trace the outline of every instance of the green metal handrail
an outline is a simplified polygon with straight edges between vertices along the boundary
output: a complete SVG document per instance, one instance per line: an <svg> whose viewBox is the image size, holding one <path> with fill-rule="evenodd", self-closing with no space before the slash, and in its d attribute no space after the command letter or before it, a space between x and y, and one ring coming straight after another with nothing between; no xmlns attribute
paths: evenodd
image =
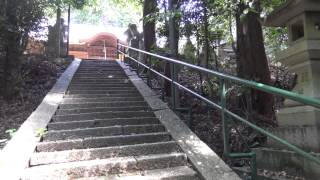
<svg viewBox="0 0 320 180"><path fill-rule="evenodd" d="M189 93L211 105L215 108L221 111L222 124L223 128L224 154L226 156L234 158L251 158L251 163L250 163L252 175L252 179L257 179L256 156L255 152L243 153L231 153L229 143L229 120L225 116L229 116L247 125L262 134L284 145L288 148L307 159L312 161L320 165L320 159L296 146L291 144L285 140L280 138L269 132L261 128L236 114L230 111L226 107L226 97L227 93L226 86L226 81L230 81L239 84L258 90L262 91L289 99L308 105L318 108L320 108L320 101L317 99L295 93L253 81L243 79L233 76L225 74L201 67L181 61L170 58L145 51L125 45L118 43L117 48L119 53L120 53L134 62L142 66L148 70L148 74L149 76L151 71L166 80L171 82L173 88L178 87L183 90ZM219 81L220 87L220 105L206 98L186 87L178 83L176 79L171 79L168 77L153 69L149 66L127 55L126 53L118 49L121 47L126 48L138 52L169 62L172 66L173 73L174 71L175 65L180 65L188 67L192 69L197 70L216 77L221 81ZM174 102L175 96L174 89L172 89L172 98ZM175 105L173 102L173 108L176 109Z"/></svg>

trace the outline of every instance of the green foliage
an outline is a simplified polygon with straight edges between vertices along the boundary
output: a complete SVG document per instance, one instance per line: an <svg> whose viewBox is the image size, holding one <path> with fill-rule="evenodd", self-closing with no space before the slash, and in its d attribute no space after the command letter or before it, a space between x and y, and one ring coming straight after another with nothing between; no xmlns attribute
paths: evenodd
<svg viewBox="0 0 320 180"><path fill-rule="evenodd" d="M14 129L9 129L4 132L8 134L9 134L10 138L12 138L16 132L17 130L13 128Z"/></svg>
<svg viewBox="0 0 320 180"><path fill-rule="evenodd" d="M151 53L158 54L165 56L169 56L168 55L170 51L170 50L171 49L167 48L154 47L153 49L152 47ZM161 63L162 62L164 62L158 59L160 58L152 57L151 58L151 63L153 67L159 67Z"/></svg>
<svg viewBox="0 0 320 180"><path fill-rule="evenodd" d="M45 0L46 2L46 8L45 10L46 16L51 17L55 17L56 15L57 9L61 9L63 11L67 10L67 9L69 5L73 8L78 9L82 9L87 5L89 4L90 0Z"/></svg>
<svg viewBox="0 0 320 180"><path fill-rule="evenodd" d="M20 57L23 53L27 45L28 40L30 32L36 32L41 29L41 24L44 17L44 10L47 5L47 1L43 0L9 0L7 1L0 1L0 72L4 72L0 76L0 82L2 83L0 87L1 94L6 98L9 98L15 95L16 91L19 90L18 84L20 76Z"/></svg>
<svg viewBox="0 0 320 180"><path fill-rule="evenodd" d="M195 65L196 61L196 49L194 45L193 45L191 41L186 41L188 42L184 45L183 49L183 53L185 57L186 61L190 62L188 63L194 63Z"/></svg>
<svg viewBox="0 0 320 180"><path fill-rule="evenodd" d="M75 8L78 9L80 9L84 7L88 2L88 0L47 0L49 6L56 8L54 9L59 8L65 8L69 5L70 5Z"/></svg>
<svg viewBox="0 0 320 180"><path fill-rule="evenodd" d="M287 28L265 28L264 30L265 42L266 50L268 55L270 59L274 59L277 53L287 48L288 37Z"/></svg>
<svg viewBox="0 0 320 180"><path fill-rule="evenodd" d="M126 27L130 23L135 24L139 24L139 20L141 19L142 15L142 8L141 3L136 1L112 0L108 1L104 0L93 0L88 2L82 10L75 10L73 15L73 19L74 19L76 23L80 23L96 25L104 24L110 24L121 27Z"/></svg>
<svg viewBox="0 0 320 180"><path fill-rule="evenodd" d="M230 44L236 41L236 31L235 24L236 26L235 17L236 13L240 13L242 17L250 11L260 13L262 18L264 18L273 11L280 5L287 0L271 0L267 1L247 0L182 0L181 10L183 14L183 21L181 24L181 33L188 37L193 34L199 33L198 40L199 38L200 46L204 41L204 33L203 29L204 23L204 18L203 9L206 8L208 13L209 29L209 36L208 36L211 46L219 46L219 43L225 43ZM281 50L286 48L286 42L287 38L286 29L278 28L264 28L265 42L267 52L269 57L273 58L277 50ZM255 4L260 3L260 8ZM216 40L220 40L218 44ZM243 7L240 6L242 3Z"/></svg>
<svg viewBox="0 0 320 180"><path fill-rule="evenodd" d="M47 134L47 129L45 128L41 128L37 130L36 133L36 137L42 137Z"/></svg>

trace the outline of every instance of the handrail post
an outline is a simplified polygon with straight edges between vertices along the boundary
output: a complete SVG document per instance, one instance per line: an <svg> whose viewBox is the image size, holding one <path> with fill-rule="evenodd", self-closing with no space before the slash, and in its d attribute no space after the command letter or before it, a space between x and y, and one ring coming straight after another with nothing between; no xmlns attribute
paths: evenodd
<svg viewBox="0 0 320 180"><path fill-rule="evenodd" d="M165 101L165 81L166 80L162 79L164 81L160 84L162 84L161 91L161 97L162 101Z"/></svg>
<svg viewBox="0 0 320 180"><path fill-rule="evenodd" d="M193 131L194 131L193 120L192 107L191 105L188 111L188 122L189 128Z"/></svg>
<svg viewBox="0 0 320 180"><path fill-rule="evenodd" d="M147 70L147 85L152 88L151 79L151 73L150 69L152 64L151 61L151 57L149 56L147 56L147 63L149 68Z"/></svg>
<svg viewBox="0 0 320 180"><path fill-rule="evenodd" d="M119 39L117 39L116 53L116 59L120 59L118 49L119 51Z"/></svg>
<svg viewBox="0 0 320 180"><path fill-rule="evenodd" d="M257 172L256 157L256 153L254 152L252 152L250 161L251 175L252 179L254 180L258 178Z"/></svg>
<svg viewBox="0 0 320 180"><path fill-rule="evenodd" d="M176 109L176 94L174 81L176 81L175 78L175 67L174 63L170 63L170 67L171 79L171 93L172 103L173 109Z"/></svg>
<svg viewBox="0 0 320 180"><path fill-rule="evenodd" d="M229 141L230 137L229 138L230 129L229 124L226 112L225 113L227 106L227 94L226 83L224 79L220 78L220 91L221 111L221 115L223 132L224 154L224 156L229 157L241 157L241 156L250 158L251 178L254 180L258 179L257 178L256 158L256 154L254 152L248 153L238 154L240 153L232 153L231 154Z"/></svg>
<svg viewBox="0 0 320 180"><path fill-rule="evenodd" d="M223 136L224 150L224 154L225 156L229 156L230 152L229 139L229 129L228 120L227 120L225 111L226 109L226 93L227 95L225 80L221 78L220 79L220 92L221 110L221 115L223 131Z"/></svg>

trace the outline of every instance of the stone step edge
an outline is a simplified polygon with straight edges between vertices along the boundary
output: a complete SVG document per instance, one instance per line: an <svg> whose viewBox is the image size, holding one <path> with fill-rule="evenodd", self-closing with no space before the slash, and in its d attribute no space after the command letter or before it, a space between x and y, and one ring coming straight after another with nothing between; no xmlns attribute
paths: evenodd
<svg viewBox="0 0 320 180"><path fill-rule="evenodd" d="M134 109L136 109L136 111L144 112L148 112L153 110L148 107L149 106L130 106L126 107L103 107L91 108L87 108L69 109L58 109L55 114L56 115L67 115L71 114L86 113L91 112L89 111L96 112L111 112L115 110L122 111L131 111Z"/></svg>
<svg viewBox="0 0 320 180"><path fill-rule="evenodd" d="M133 113L133 114L138 112L139 113L145 113L150 114L148 113L153 113L153 111L109 111L107 112L100 112L84 113L71 114L65 115L55 115L53 118L53 119L63 117L75 116L82 115L91 115L106 114L120 114L129 113L127 114Z"/></svg>
<svg viewBox="0 0 320 180"><path fill-rule="evenodd" d="M141 127L148 127L157 126L164 127L163 125L159 124L145 124L141 125L121 125L109 126L101 127L85 128L74 129L66 130L49 130L47 134L45 135L47 135L51 133L60 133L69 132L82 131L86 131L93 130L91 131L103 129L118 128L123 128L121 129L129 128L138 127L136 128Z"/></svg>
<svg viewBox="0 0 320 180"><path fill-rule="evenodd" d="M280 176L278 176L274 174L266 175L266 174L259 171L260 170L264 170L262 169L258 169L257 179L266 180L292 180L292 178L287 178ZM231 168L239 174L245 176L251 176L251 174L250 167L233 167Z"/></svg>
<svg viewBox="0 0 320 180"><path fill-rule="evenodd" d="M116 109L120 107L90 107L88 108L83 108L67 109L58 109L58 111L70 111L81 110L79 111L84 110L88 110L93 109L91 110L102 109ZM144 106L124 106L126 107L121 106L121 108L125 109L126 108L130 109L131 108L143 108L141 109L145 108L150 110L151 111L150 107L146 105Z"/></svg>
<svg viewBox="0 0 320 180"><path fill-rule="evenodd" d="M110 175L97 177L85 178L80 178L76 180L132 180L136 179L145 180L193 180L200 180L197 176L197 172L195 171L191 168L187 166L179 166L175 167L162 169L149 170L141 171L137 173L114 175Z"/></svg>
<svg viewBox="0 0 320 180"><path fill-rule="evenodd" d="M47 127L50 131L50 125L51 127L55 126L59 126L67 125L65 126L76 124L83 124L87 123L90 124L94 124L98 122L104 123L103 122L107 123L110 122L110 123L116 121L127 121L134 120L132 121L143 120L149 120L153 123L151 124L160 124L160 122L157 118L153 117L142 117L140 118L120 118L102 119L89 120L77 121L66 121L56 122L52 122L47 125ZM124 125L120 123L116 125ZM77 129L79 128L75 128L73 129ZM115 122L114 124L116 124ZM94 127L96 127L95 125ZM97 127L99 127L98 125ZM151 119L153 120L150 120Z"/></svg>
<svg viewBox="0 0 320 180"><path fill-rule="evenodd" d="M115 103L86 103L84 104L72 104L76 107L72 107L72 105L66 104L58 107L58 111L63 111L74 110L76 108L82 109L91 108L95 109L95 108L99 109L108 108L119 108L121 107L126 108L126 105L119 104ZM146 102L142 101L140 102L130 103L129 101L128 106L128 107L131 106L136 106L134 105L141 106L145 106L146 104ZM153 111L153 109L146 109L149 111ZM118 110L121 111L126 111L124 110Z"/></svg>
<svg viewBox="0 0 320 180"><path fill-rule="evenodd" d="M104 136L102 137L120 135L141 134L154 132L164 132L166 131L164 127L160 124L147 124L145 125L130 125L120 126L122 125L114 126L103 127L89 128L84 128L68 130L54 130L48 131L42 138L44 143L45 142L61 140L69 140L87 137L89 137L85 134L90 134L95 137L99 137ZM136 131L141 129L141 132Z"/></svg>
<svg viewBox="0 0 320 180"><path fill-rule="evenodd" d="M158 151L167 152L169 146L173 147L172 152L181 152L178 145L175 141L166 141L168 142L163 142L149 143L141 144L127 145L115 146L99 148L79 149L69 150L50 152L42 152L34 153L30 160L29 166L49 164L54 164L68 162L80 161L91 160L96 159L95 156L96 155L103 159L107 158L116 157L120 157L129 156L126 154L131 154L131 156L136 156L136 154L147 155L146 153L151 154L155 154L154 151ZM156 148L155 150L147 151L146 152L147 148L151 149L156 147L166 146L167 148L163 150ZM143 150L138 152L137 149Z"/></svg>
<svg viewBox="0 0 320 180"><path fill-rule="evenodd" d="M55 164L48 165L36 166L29 168L25 170L25 176L21 179L48 179L75 178L95 176L95 175L99 176L107 174L120 174L126 172L131 172L145 170L149 170L163 168L182 166L186 166L188 162L185 153L172 153L170 154L162 154L139 156L134 156L115 158L111 158L99 160L95 160L75 162Z"/></svg>
<svg viewBox="0 0 320 180"><path fill-rule="evenodd" d="M123 94L119 94L117 95L119 96L115 96L118 94L66 94L65 93L64 97L69 98L75 98L82 97L87 98L87 97L84 96L88 96L88 98L90 98L95 96L98 97L110 97L112 95L113 97L123 97ZM135 97L140 97L142 96L138 93L140 92L135 92L133 93L129 93L126 95Z"/></svg>
<svg viewBox="0 0 320 180"><path fill-rule="evenodd" d="M75 149L79 149L103 147L108 147L118 145L129 145L134 143L136 144L156 142L163 142L170 141L171 137L169 133L167 132L158 132L154 133L146 133L142 134L124 135L107 136L97 137L89 137L67 140L62 140L43 142L38 143L36 147L36 151L39 152L50 152L55 151L72 150L69 148ZM95 144L99 142L100 143L99 145ZM105 143L108 142L108 144L102 144Z"/></svg>
<svg viewBox="0 0 320 180"><path fill-rule="evenodd" d="M66 97L64 97L63 101L70 101L74 100L77 101L81 100L79 101L84 100L82 101L86 100L90 100L87 102L91 102L91 100L97 100L98 103L100 99L101 100L106 100L106 101L110 100L108 101L112 100L116 100L129 99L127 100L136 99L143 100L143 98L141 97L136 96L138 97L92 97L76 98L70 97L72 98Z"/></svg>
<svg viewBox="0 0 320 180"><path fill-rule="evenodd" d="M141 100L143 101L125 101L109 102L97 102L95 103L95 102L79 103L72 103L60 104L63 105L77 105L81 104L79 105L85 104L114 104L118 103L119 104L134 103L145 103L145 101Z"/></svg>
<svg viewBox="0 0 320 180"><path fill-rule="evenodd" d="M138 119L148 119L152 118L153 119L158 119L155 117L134 117L132 118L116 118L100 119L89 120L73 121L69 121L55 122L51 122L47 124L49 125L60 124L64 124L79 123L89 122L102 121L109 121L116 120L131 119L137 120Z"/></svg>

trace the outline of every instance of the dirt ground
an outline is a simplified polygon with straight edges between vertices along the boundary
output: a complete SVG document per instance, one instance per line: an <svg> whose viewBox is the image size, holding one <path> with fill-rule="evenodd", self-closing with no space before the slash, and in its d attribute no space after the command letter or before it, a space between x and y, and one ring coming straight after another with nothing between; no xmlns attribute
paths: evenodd
<svg viewBox="0 0 320 180"><path fill-rule="evenodd" d="M38 106L47 93L52 87L56 81L59 77L64 71L72 60L70 59L61 59L49 60L45 57L41 56L26 56L23 62L22 67L22 72L23 84L20 90L20 93L15 96L11 101L6 101L0 96L0 148L2 148L14 133L20 126Z"/></svg>

